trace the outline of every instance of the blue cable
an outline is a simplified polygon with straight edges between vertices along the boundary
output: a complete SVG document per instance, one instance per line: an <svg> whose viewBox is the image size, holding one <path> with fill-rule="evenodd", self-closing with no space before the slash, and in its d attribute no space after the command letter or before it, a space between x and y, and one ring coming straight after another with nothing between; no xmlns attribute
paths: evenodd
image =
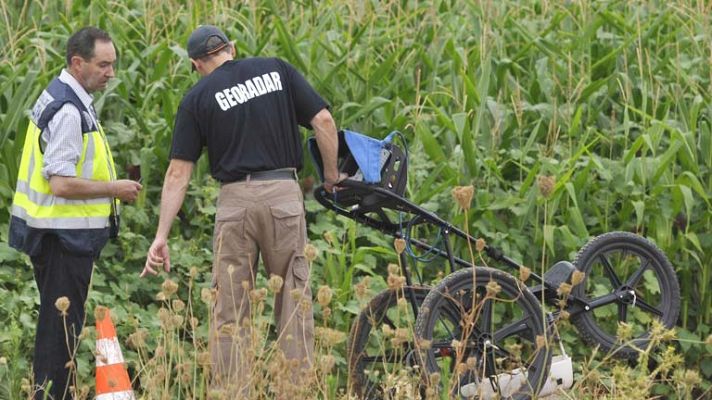
<svg viewBox="0 0 712 400"><path fill-rule="evenodd" d="M415 221L421 217L417 216L410 220L407 225L405 234L406 248L406 252L416 261L428 263L434 260L437 256L436 251L439 245L442 240L442 231L438 229L438 234L433 245L423 255L417 256L413 250L411 244L411 237L410 235L412 227ZM399 213L399 220L402 218L401 213ZM400 220L398 224L401 224Z"/></svg>

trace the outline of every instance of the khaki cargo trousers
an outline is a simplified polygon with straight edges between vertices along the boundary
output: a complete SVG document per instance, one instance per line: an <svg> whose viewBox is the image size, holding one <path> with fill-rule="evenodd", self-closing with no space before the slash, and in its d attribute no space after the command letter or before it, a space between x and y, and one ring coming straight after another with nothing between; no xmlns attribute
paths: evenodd
<svg viewBox="0 0 712 400"><path fill-rule="evenodd" d="M232 387L243 393L249 392L251 372L262 342L252 336L254 324L251 313L257 299L250 296L255 282L260 254L268 276L277 275L283 279L283 288L275 295L274 314L277 327L279 347L287 359L298 359L303 371L311 366L314 343L313 334L314 327L309 282L309 266L304 255L306 239L305 213L301 189L295 180L246 181L223 184L218 197L214 239L213 285L216 289L216 297L212 315L210 339L210 347L214 384L219 387ZM299 379L297 371L293 371L293 379Z"/></svg>

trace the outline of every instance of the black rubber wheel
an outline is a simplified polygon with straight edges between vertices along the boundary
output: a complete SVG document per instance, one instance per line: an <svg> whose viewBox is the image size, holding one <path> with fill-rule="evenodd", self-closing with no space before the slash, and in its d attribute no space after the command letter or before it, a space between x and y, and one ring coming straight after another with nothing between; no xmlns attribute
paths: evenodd
<svg viewBox="0 0 712 400"><path fill-rule="evenodd" d="M585 273L584 281L573 287L572 294L594 305L591 310L572 316L572 321L586 342L592 345L600 345L601 350L614 353L617 357L634 360L638 358L639 350L648 346L652 321L657 318L667 329L676 325L680 309L680 293L679 284L674 270L664 253L654 244L645 238L629 232L610 232L597 237L588 242L578 253L574 262L577 269ZM632 330L631 341L624 346L618 335L618 322L626 322Z"/></svg>
<svg viewBox="0 0 712 400"><path fill-rule="evenodd" d="M350 385L351 391L361 399L372 400L390 398L385 392L390 389L384 380L406 367L408 363L408 358L413 352L412 334L415 323L410 294L414 293L417 308L419 308L430 289L429 287L415 286L396 291L392 290L387 290L380 293L371 300L352 325L348 343L348 356ZM409 340L400 344L384 333L384 327L393 331L400 329L406 329L409 334ZM405 306L398 306L398 299L405 299Z"/></svg>
<svg viewBox="0 0 712 400"><path fill-rule="evenodd" d="M451 398L485 398L496 395L500 398L515 399L529 399L536 395L545 383L551 365L551 352L548 345L544 316L540 304L527 287L506 272L490 268L479 267L460 270L449 275L430 291L423 304L416 323L416 335L421 339L419 353L423 379L428 390L436 392L446 390ZM509 379L520 384L506 384ZM453 322L452 315L457 315Z"/></svg>

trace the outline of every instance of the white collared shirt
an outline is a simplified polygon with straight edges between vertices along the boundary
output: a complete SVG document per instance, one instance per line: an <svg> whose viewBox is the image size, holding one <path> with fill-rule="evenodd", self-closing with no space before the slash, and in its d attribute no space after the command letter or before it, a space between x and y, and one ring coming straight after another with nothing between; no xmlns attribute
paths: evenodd
<svg viewBox="0 0 712 400"><path fill-rule="evenodd" d="M43 178L48 179L54 175L72 177L76 176L76 167L80 159L83 146L80 111L71 103L66 103L55 114L41 134L42 143L44 147L44 162L42 170ZM98 122L92 104L93 98L67 70L63 69L59 77L60 81L67 84L71 87L82 103L90 112L90 118L96 126Z"/></svg>

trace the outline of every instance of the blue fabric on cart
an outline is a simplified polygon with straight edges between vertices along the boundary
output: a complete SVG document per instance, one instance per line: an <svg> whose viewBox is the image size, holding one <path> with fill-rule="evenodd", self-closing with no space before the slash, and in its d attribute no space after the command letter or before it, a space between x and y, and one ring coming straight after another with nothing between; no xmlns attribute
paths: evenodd
<svg viewBox="0 0 712 400"><path fill-rule="evenodd" d="M382 140L375 139L353 131L344 130L344 137L349 149L360 169L363 175L363 181L367 183L379 183L381 179L381 151L387 143L390 143L396 132L390 133L387 137Z"/></svg>

